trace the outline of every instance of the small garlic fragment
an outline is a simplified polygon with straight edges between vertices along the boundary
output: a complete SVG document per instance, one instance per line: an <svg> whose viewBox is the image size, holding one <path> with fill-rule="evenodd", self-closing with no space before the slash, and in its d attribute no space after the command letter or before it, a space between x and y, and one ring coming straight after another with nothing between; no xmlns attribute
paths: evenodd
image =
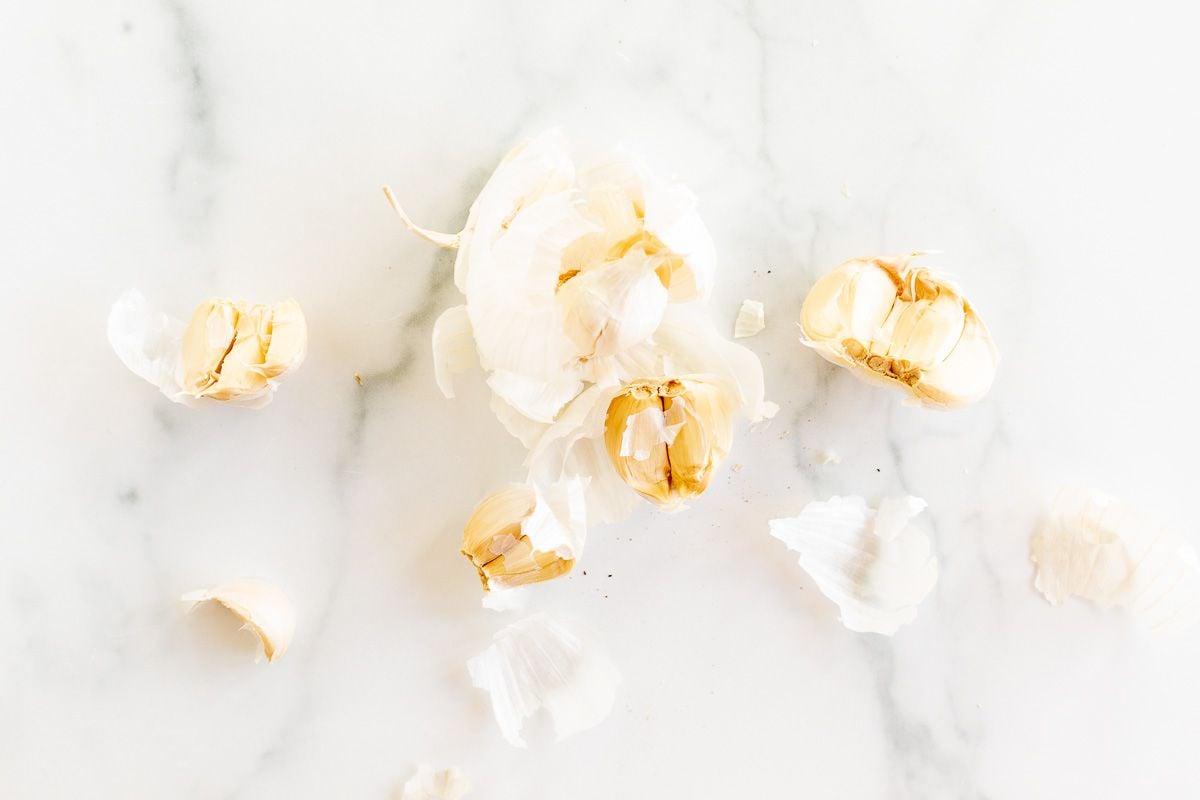
<svg viewBox="0 0 1200 800"><path fill-rule="evenodd" d="M862 497L833 497L826 502L809 502L798 517L770 520L770 534L800 554L799 565L815 579L821 592L840 607L842 624L854 631L893 635L900 626L913 622L918 605L937 583L938 565L928 536L909 522L926 507L925 500L910 496L884 499L875 511L869 508Z"/></svg>
<svg viewBox="0 0 1200 800"><path fill-rule="evenodd" d="M577 477L563 480L543 491L533 486L513 484L489 494L475 508L464 529L462 552L476 568L485 591L509 590L528 584L551 579L568 573L581 554L586 530L586 514L584 502L584 481ZM489 605L498 608L512 607L503 601L495 601Z"/></svg>
<svg viewBox="0 0 1200 800"><path fill-rule="evenodd" d="M998 363L998 353L986 326L953 284L928 268L909 265L919 252L898 258L851 259L818 280L806 297L801 310L802 341L831 362L847 368L868 381L900 387L923 405L940 408L964 406L983 397L991 386Z"/></svg>
<svg viewBox="0 0 1200 800"><path fill-rule="evenodd" d="M1031 560L1038 566L1035 585L1052 605L1061 605L1068 596L1075 595L1091 601L1103 608L1127 607L1153 630L1178 632L1200 621L1200 560L1195 549L1183 536L1097 490L1074 487L1060 490L1047 517L1031 540Z"/></svg>
<svg viewBox="0 0 1200 800"><path fill-rule="evenodd" d="M445 770L435 771L433 767L427 764L421 764L414 775L405 783L399 800L459 800L471 791L471 783L459 769L453 767Z"/></svg>
<svg viewBox="0 0 1200 800"><path fill-rule="evenodd" d="M738 338L746 338L756 335L765 328L765 319L764 306L763 302L745 299L740 308L735 323L733 337Z"/></svg>
<svg viewBox="0 0 1200 800"><path fill-rule="evenodd" d="M716 468L728 453L732 435L731 419L737 404L718 383L699 376L678 378L643 379L627 384L609 404L605 421L604 440L611 463L623 481L644 497L661 506L673 508L688 498L701 494L707 487Z"/></svg>
<svg viewBox="0 0 1200 800"><path fill-rule="evenodd" d="M238 300L211 298L200 303L186 326L177 320L150 310L142 294L132 289L114 303L108 319L108 338L115 352L131 371L157 386L171 401L189 404L203 399L259 408L269 402L279 379L302 364L306 354L307 332L305 319L295 299L269 305L253 304Z"/></svg>
<svg viewBox="0 0 1200 800"><path fill-rule="evenodd" d="M620 680L618 671L606 653L593 643L585 641L560 622L543 613L538 613L501 629L486 650L468 661L468 669L473 685L489 692L494 715L505 739L514 746L523 748L527 746L520 733L524 721L543 706L552 718L557 740L596 726L610 714Z"/></svg>
<svg viewBox="0 0 1200 800"><path fill-rule="evenodd" d="M293 636L296 622L293 606L287 596L276 586L264 580L253 578L243 578L210 588L193 591L182 595L181 600L189 605L188 611L204 602L215 601L231 611L243 620L244 628L250 629L260 639L267 662L274 662L285 654Z"/></svg>

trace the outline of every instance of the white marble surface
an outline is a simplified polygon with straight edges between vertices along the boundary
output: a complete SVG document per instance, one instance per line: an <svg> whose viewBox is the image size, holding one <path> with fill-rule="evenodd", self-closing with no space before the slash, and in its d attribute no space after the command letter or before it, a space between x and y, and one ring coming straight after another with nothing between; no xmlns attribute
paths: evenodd
<svg viewBox="0 0 1200 800"><path fill-rule="evenodd" d="M1091 2L425 3L123 2L8 3L0 14L3 333L7 345L0 577L0 796L16 798L388 798L419 761L463 767L483 800L716 797L895 798L1185 797L1194 795L1200 632L1159 642L1126 618L1075 603L1053 610L1032 589L1026 542L1046 494L1067 479L1092 483L1159 510L1196 538L1197 380L1194 363L1198 157L1196 11L1183 4ZM582 572L551 586L545 603L593 627L622 667L625 681L611 719L557 746L542 731L528 752L505 745L463 666L505 618L478 608L477 580L456 550L464 515L487 488L520 476L521 449L488 414L482 379L469 376L458 400L444 402L434 386L428 342L433 315L456 300L446 256L403 234L377 190L387 180L427 224L453 229L497 158L518 138L553 123L599 143L626 138L697 191L722 262L712 313L729 324L744 296L767 301L768 330L748 343L762 356L780 416L766 431L740 435L728 468L694 510L673 517L642 510L626 525L593 531ZM978 406L950 415L911 409L800 348L794 321L813 278L848 256L938 247L991 325L1005 359L994 392ZM207 293L299 298L311 323L310 359L265 412L174 407L117 363L102 335L108 304L131 284L181 315ZM902 491L927 497L943 576L915 623L891 639L850 633L765 524L827 494ZM213 610L184 617L176 597L186 589L246 573L277 579L297 600L301 628L281 663L254 664L253 641ZM838 451L840 465L817 466L815 451Z"/></svg>

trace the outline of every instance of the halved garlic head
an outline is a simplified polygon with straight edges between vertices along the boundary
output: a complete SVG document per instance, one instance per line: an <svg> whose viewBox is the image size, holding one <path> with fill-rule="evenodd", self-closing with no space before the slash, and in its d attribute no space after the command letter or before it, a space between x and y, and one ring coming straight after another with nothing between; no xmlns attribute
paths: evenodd
<svg viewBox="0 0 1200 800"><path fill-rule="evenodd" d="M561 482L542 492L529 485L510 485L491 493L475 508L464 530L462 552L476 568L485 591L503 590L551 579L568 573L581 553L586 527L582 481L575 479Z"/></svg>
<svg viewBox="0 0 1200 800"><path fill-rule="evenodd" d="M609 403L604 426L604 441L612 465L622 480L645 498L661 506L673 507L690 497L701 494L707 487L716 468L730 450L732 431L731 420L735 406L722 386L701 378L640 379L627 385Z"/></svg>
<svg viewBox="0 0 1200 800"><path fill-rule="evenodd" d="M294 610L289 598L276 586L262 579L247 578L184 594L181 600L189 605L189 610L203 602L214 601L231 611L242 620L244 628L250 629L259 639L268 662L274 662L285 654L293 636L296 623Z"/></svg>
<svg viewBox="0 0 1200 800"><path fill-rule="evenodd" d="M300 364L305 356L307 336L305 319L295 299L269 305L251 304L238 300L209 298L198 305L183 336L177 379L184 392L193 397L206 397L220 401L237 400L260 395L266 391L269 383Z"/></svg>
<svg viewBox="0 0 1200 800"><path fill-rule="evenodd" d="M898 258L851 259L818 280L806 297L801 312L802 340L832 362L848 368L864 379L903 388L924 405L942 408L960 407L982 398L990 388L998 363L998 353L986 326L954 285L928 268L909 265L917 253Z"/></svg>

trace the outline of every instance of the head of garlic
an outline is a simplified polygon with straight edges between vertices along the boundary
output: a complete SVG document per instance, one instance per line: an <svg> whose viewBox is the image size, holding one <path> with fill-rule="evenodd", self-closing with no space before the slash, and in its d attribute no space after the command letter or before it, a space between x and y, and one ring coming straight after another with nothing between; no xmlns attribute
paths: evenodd
<svg viewBox="0 0 1200 800"><path fill-rule="evenodd" d="M563 480L543 490L530 485L509 485L487 495L473 511L464 529L462 552L476 568L485 591L504 590L551 579L568 573L581 554L586 533L586 514L584 500L584 481L576 478Z"/></svg>
<svg viewBox="0 0 1200 800"><path fill-rule="evenodd" d="M158 387L173 402L192 404L201 401L215 401L233 405L260 407L269 402L280 380L303 363L307 347L306 320L295 299L272 304L256 304L238 300L211 298L200 302L187 324L151 309L139 291L131 289L114 304L108 319L108 338L115 352L131 371Z"/></svg>
<svg viewBox="0 0 1200 800"><path fill-rule="evenodd" d="M940 408L960 407L983 397L991 386L999 358L988 329L953 283L928 268L910 264L916 253L898 258L868 258L848 260L818 280L806 297L801 310L802 340L828 360L845 367L866 380L901 388L923 405Z"/></svg>
<svg viewBox="0 0 1200 800"><path fill-rule="evenodd" d="M564 134L553 129L517 146L503 159L471 207L464 227L458 234L439 234L414 225L388 190L387 197L410 230L442 246L458 248L454 280L467 299L465 305L447 310L434 329L435 364L440 365L439 386L451 394L450 375L470 362L458 350L448 351L469 335L494 393L518 414L538 423L548 423L610 361L646 340L656 330L667 305L706 298L711 287L715 258L712 242L695 209L695 198L684 186L659 179L626 153L618 152L576 165Z"/></svg>

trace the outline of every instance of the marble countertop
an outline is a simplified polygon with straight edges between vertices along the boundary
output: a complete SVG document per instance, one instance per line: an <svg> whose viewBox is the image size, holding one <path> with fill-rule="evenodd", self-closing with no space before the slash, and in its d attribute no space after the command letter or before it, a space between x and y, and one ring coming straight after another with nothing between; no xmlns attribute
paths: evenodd
<svg viewBox="0 0 1200 800"><path fill-rule="evenodd" d="M1176 5L1072 2L758 3L319 3L129 1L9 4L1 16L3 327L7 359L0 587L0 796L15 798L388 798L420 762L463 768L481 800L722 797L889 798L1190 797L1200 720L1200 631L1160 641L1127 617L1075 602L1053 609L1033 590L1027 540L1050 493L1067 481L1101 486L1197 534L1193 511L1200 435L1194 362L1197 143L1195 11ZM744 297L766 301L768 329L746 343L761 356L779 415L766 429L739 433L729 464L702 501L677 516L642 509L626 524L593 530L582 570L547 587L547 604L595 629L624 673L617 705L605 724L556 745L540 730L527 752L506 745L464 666L506 618L479 608L478 580L456 550L465 515L487 489L521 477L522 448L490 416L482 378L468 374L453 402L433 384L429 337L435 314L457 301L449 257L404 234L378 191L388 181L426 225L454 230L495 162L516 140L552 124L591 142L629 141L696 191L721 262L711 313L726 327ZM797 343L799 303L816 277L847 257L933 247L989 322L1004 359L988 399L955 414L915 409L827 364ZM265 411L173 406L118 363L102 333L109 304L130 285L181 316L207 294L299 298L310 323L309 359ZM851 633L766 524L830 493L922 495L942 574L916 621L892 638ZM290 653L277 664L253 663L254 641L216 611L182 615L181 592L242 574L274 578L294 597L301 622ZM842 461L821 466L815 454L832 448Z"/></svg>

